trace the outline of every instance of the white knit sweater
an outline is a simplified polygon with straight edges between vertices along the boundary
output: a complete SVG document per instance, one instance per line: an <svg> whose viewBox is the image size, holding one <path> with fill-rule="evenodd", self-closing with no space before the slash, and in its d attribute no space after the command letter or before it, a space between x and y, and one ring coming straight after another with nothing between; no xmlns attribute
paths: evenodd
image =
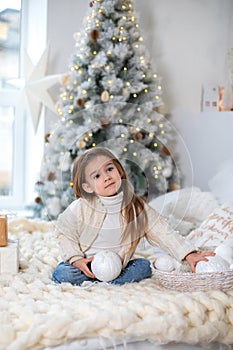
<svg viewBox="0 0 233 350"><path fill-rule="evenodd" d="M62 214L60 214L56 223L56 230L62 256L63 260L71 263L86 255L86 253L91 247L96 240L103 225L104 220L106 216L106 209L99 197L94 197L90 202L82 198L76 200L69 205ZM148 224L141 236L146 238L151 245L157 246L166 251L178 260L182 260L188 253L195 250L194 246L170 227L165 219L160 215L151 207L145 203L145 208L148 218ZM121 247L119 254L122 259L124 268L133 255L137 246L138 242L134 240L128 235ZM123 220L122 236L129 224Z"/></svg>

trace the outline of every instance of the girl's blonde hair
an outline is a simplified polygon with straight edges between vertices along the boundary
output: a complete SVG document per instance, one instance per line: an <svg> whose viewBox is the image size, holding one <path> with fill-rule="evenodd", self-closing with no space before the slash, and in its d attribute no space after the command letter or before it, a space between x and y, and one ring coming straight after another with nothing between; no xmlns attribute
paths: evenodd
<svg viewBox="0 0 233 350"><path fill-rule="evenodd" d="M86 182L85 175L85 170L90 161L94 159L98 156L105 156L112 160L113 163L116 167L121 177L122 181L121 188L123 192L123 199L121 209L121 221L124 220L127 225L126 231L122 237L123 241L130 233L131 237L131 241L139 241L141 236L143 236L145 228L147 224L147 217L146 212L144 209L145 200L135 194L132 186L129 181L125 170L120 162L112 152L106 148L102 147L94 147L94 148L87 150L74 161L72 173L73 187L76 198L84 198L90 200L96 195L93 193L88 193L83 189L82 184Z"/></svg>

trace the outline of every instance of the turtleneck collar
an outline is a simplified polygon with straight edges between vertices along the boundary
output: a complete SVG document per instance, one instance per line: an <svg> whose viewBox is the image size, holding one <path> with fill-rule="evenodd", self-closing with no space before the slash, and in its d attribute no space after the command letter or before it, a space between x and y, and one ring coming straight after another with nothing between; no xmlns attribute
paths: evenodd
<svg viewBox="0 0 233 350"><path fill-rule="evenodd" d="M117 210L118 211L120 209L123 198L123 192L121 191L120 193L113 196L112 196L107 197L99 196L99 198L102 203L106 208L109 211Z"/></svg>

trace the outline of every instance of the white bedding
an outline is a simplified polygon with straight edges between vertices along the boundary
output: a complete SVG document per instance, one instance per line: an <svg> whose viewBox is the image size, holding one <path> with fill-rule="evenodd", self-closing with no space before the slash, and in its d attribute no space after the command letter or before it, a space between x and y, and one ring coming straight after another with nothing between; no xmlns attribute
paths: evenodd
<svg viewBox="0 0 233 350"><path fill-rule="evenodd" d="M119 342L100 339L96 338L97 339L84 339L82 340L64 344L57 347L49 347L44 350L101 350L105 349L112 350L167 350L203 350L204 348L199 345L193 345L178 343L180 344L157 345L153 343L146 341L129 340L124 342L120 341ZM211 350L220 350L220 346L216 344L211 346ZM223 350L222 345L221 350Z"/></svg>
<svg viewBox="0 0 233 350"><path fill-rule="evenodd" d="M19 239L20 249L20 272L15 275L0 274L0 350L22 350L49 349L56 346L57 350L102 349L108 348L127 349L161 349L182 349L186 349L188 345L194 350L211 346L217 349L223 349L225 345L233 344L233 290L226 292L216 291L180 293L162 288L153 277L142 282L120 286L109 286L97 285L86 289L68 284L56 285L51 281L51 273L53 269L60 260L59 253L54 234L52 222L35 221L19 218L10 221L9 228L10 238ZM188 206L182 216L184 221L197 225L195 214L189 215L194 209L194 200L198 206L198 196L194 195L195 199L191 202L192 210ZM153 261L156 250L149 246L141 247L136 256L144 256ZM180 221L178 213L183 211L182 198L187 197L187 190L179 193L179 203L174 208L173 213L174 219ZM217 207L212 198L208 197L212 206ZM203 203L204 194L200 193ZM210 209L205 206L206 214Z"/></svg>

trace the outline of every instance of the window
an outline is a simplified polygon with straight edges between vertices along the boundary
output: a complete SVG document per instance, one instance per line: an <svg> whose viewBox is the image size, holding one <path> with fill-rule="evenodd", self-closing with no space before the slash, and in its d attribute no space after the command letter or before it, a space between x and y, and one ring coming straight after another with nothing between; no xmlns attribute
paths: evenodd
<svg viewBox="0 0 233 350"><path fill-rule="evenodd" d="M2 105L0 108L0 146L1 150L4 150L4 154L2 151L2 156L0 160L0 192L1 196L8 196L12 194L12 174L13 164L12 160L13 148L13 141L14 119L14 108L11 106L6 106Z"/></svg>
<svg viewBox="0 0 233 350"><path fill-rule="evenodd" d="M0 208L14 208L22 206L24 191L23 185L24 147L23 138L24 128L24 118L16 113L16 105L19 99L19 90L14 82L20 78L20 62L21 12L21 0L1 0L0 7L0 96L0 186Z"/></svg>
<svg viewBox="0 0 233 350"><path fill-rule="evenodd" d="M0 110L0 209L15 211L23 209L33 201L35 196L34 191L35 183L38 179L43 152L44 142L44 110L41 116L41 120L37 132L34 129L30 112L28 108L28 104L23 97L23 92L25 81L23 78L29 73L23 70L31 69L24 63L24 51L29 56L35 66L37 64L47 45L47 16L48 0L0 0Z"/></svg>

